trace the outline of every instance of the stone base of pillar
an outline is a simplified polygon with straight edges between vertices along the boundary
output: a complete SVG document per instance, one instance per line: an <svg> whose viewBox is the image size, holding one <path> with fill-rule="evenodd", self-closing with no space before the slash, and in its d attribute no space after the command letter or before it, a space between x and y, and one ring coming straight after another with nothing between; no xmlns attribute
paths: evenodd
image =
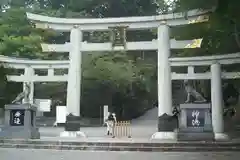
<svg viewBox="0 0 240 160"><path fill-rule="evenodd" d="M151 138L151 139L168 140L175 140L177 139L177 135L174 131L177 127L178 122L176 117L171 115L169 115L165 113L163 115L159 116L158 121L158 132L154 133Z"/></svg>
<svg viewBox="0 0 240 160"><path fill-rule="evenodd" d="M175 129L178 128L178 120L176 116L169 115L165 113L163 115L159 116L158 121L158 132L174 132Z"/></svg>
<svg viewBox="0 0 240 160"><path fill-rule="evenodd" d="M75 132L80 131L80 125L81 117L79 116L74 116L74 115L70 113L66 118L65 127L65 131L69 131L72 132L77 131Z"/></svg>
<svg viewBox="0 0 240 160"><path fill-rule="evenodd" d="M153 134L151 138L151 140L177 140L177 134L174 132L157 132Z"/></svg>
<svg viewBox="0 0 240 160"><path fill-rule="evenodd" d="M83 132L79 131L64 131L60 133L60 137L77 138L86 138L86 136Z"/></svg>
<svg viewBox="0 0 240 160"><path fill-rule="evenodd" d="M230 139L228 135L224 133L214 133L214 139L217 141L228 141Z"/></svg>
<svg viewBox="0 0 240 160"><path fill-rule="evenodd" d="M60 132L60 137L78 138L84 138L87 136L82 132L80 130L81 117L79 116L74 116L74 115L70 113L66 118L65 129L65 131L61 133Z"/></svg>

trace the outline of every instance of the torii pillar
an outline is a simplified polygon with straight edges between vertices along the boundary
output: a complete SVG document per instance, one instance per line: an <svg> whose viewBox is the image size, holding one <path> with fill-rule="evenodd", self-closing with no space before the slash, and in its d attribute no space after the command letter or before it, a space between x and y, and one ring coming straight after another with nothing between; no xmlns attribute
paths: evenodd
<svg viewBox="0 0 240 160"><path fill-rule="evenodd" d="M158 68L157 66L158 72L158 124L158 132L152 135L152 139L159 139L163 140L176 139L176 133L174 133L174 130L176 126L176 121L175 123L172 117L173 116L172 109L172 89L171 72L171 68L169 60L170 54L170 43L169 26L165 23L167 22L162 22L160 26L158 28L158 44L157 42L158 48L157 54L158 56Z"/></svg>
<svg viewBox="0 0 240 160"><path fill-rule="evenodd" d="M228 135L224 133L224 125L223 110L224 106L222 94L222 82L221 69L221 65L217 62L215 62L215 63L211 65L211 93L212 111L212 123L215 140L227 140L229 139Z"/></svg>
<svg viewBox="0 0 240 160"><path fill-rule="evenodd" d="M82 55L80 51L81 49L82 40L83 34L79 26L75 25L71 30L70 35L70 44L71 46L69 54L69 66L68 75L67 96L67 111L68 115L66 119L65 129L66 130L59 135L62 137L86 137L84 133L80 132L80 108L81 88L81 75L82 59Z"/></svg>
<svg viewBox="0 0 240 160"><path fill-rule="evenodd" d="M34 102L34 83L31 79L32 75L33 77L35 73L34 74L34 69L32 67L28 66L29 67L25 68L24 73L25 76L29 77L29 80L28 81L24 81L23 84L23 90L25 90L26 86L26 84L27 82L29 86L30 84L30 93L28 99L29 97L29 101L32 105ZM27 101L25 100L23 99L23 101Z"/></svg>

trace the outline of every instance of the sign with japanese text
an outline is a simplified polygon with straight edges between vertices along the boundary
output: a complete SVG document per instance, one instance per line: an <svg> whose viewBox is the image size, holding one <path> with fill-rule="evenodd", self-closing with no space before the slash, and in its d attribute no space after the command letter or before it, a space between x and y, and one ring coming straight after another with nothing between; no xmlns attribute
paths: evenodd
<svg viewBox="0 0 240 160"><path fill-rule="evenodd" d="M207 110L203 109L187 109L187 127L204 127L205 123L205 111Z"/></svg>
<svg viewBox="0 0 240 160"><path fill-rule="evenodd" d="M24 122L25 110L24 110L18 109L20 110L11 110L10 113L10 125L13 126L23 126L24 124Z"/></svg>

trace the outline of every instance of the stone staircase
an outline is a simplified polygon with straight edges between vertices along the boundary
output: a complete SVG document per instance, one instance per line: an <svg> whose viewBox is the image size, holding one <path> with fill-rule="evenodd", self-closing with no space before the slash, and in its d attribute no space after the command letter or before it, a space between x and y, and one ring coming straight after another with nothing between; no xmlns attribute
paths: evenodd
<svg viewBox="0 0 240 160"><path fill-rule="evenodd" d="M0 139L0 148L10 148L33 149L45 149L58 150L63 151L61 150L90 151L127 151L132 152L130 151L155 152L221 152L225 151L230 152L240 152L240 145L239 141L219 142L207 142L203 141L189 142L181 142L161 141L157 141L130 139L126 140L122 139L118 140L114 139L109 139L101 140L97 139L77 139L73 140L65 139L66 140L56 139L27 140L7 139Z"/></svg>

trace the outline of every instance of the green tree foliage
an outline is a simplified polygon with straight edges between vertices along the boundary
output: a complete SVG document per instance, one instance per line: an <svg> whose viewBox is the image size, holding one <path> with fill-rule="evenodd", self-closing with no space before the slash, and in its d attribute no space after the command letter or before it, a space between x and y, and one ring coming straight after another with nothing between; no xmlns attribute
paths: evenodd
<svg viewBox="0 0 240 160"><path fill-rule="evenodd" d="M40 47L41 42L48 40L50 37L54 36L53 32L45 31L38 30L34 28L34 25L29 22L26 17L26 9L18 8L10 7L12 8L7 9L3 12L0 13L0 54L3 55L16 57L20 56L21 57L34 59L38 58L39 59L46 59L50 55L46 54L41 53L41 45Z"/></svg>
<svg viewBox="0 0 240 160"><path fill-rule="evenodd" d="M5 68L7 64L2 63L0 66L0 108L4 108L5 104L7 104L11 102L19 92L20 90L21 92L22 87L17 84L18 83L8 82L7 79L7 75L12 72L10 67L7 69Z"/></svg>
<svg viewBox="0 0 240 160"><path fill-rule="evenodd" d="M179 12L177 11L185 12L188 10L199 8L202 9L209 9L214 7L215 11L210 14L209 21L200 25L198 24L193 25L189 25L187 31L181 30L182 32L177 31L180 35L180 37L185 37L189 35L189 37L203 35L203 40L201 50L197 50L195 54L192 50L186 54L191 55L195 55L196 54L200 55L221 54L232 53L240 51L239 29L240 31L240 18L238 14L240 7L240 2L235 0L200 0L202 1L194 0L173 0L172 3L173 8L172 8L174 12Z"/></svg>
<svg viewBox="0 0 240 160"><path fill-rule="evenodd" d="M3 66L2 64L0 67L0 108L4 107L6 101L7 101L5 96L4 95L7 90L6 91L7 83L7 79L6 74L7 76L7 71Z"/></svg>
<svg viewBox="0 0 240 160"><path fill-rule="evenodd" d="M151 82L153 81L152 77L155 73L152 73L154 66L148 66L149 70L144 65L145 62L138 62L138 64L134 63L134 61L130 60L125 53L110 53L94 56L87 56L84 63L83 78L83 99L87 101L83 101L83 113L90 114L91 110L89 110L90 104L95 103L96 104L91 106L98 110L99 106L103 106L104 104L108 104L111 108L113 110L122 116L125 116L125 118L131 118L131 116L137 116L137 114L141 114L146 106L142 105L148 101L150 102L144 105L151 105L152 97L148 95L151 93L150 89L153 85ZM99 111L91 114L99 115ZM91 98L95 97L95 101L93 102ZM127 115L122 115L124 111ZM130 115L129 113L129 109L131 110ZM149 72L146 74L144 73Z"/></svg>

